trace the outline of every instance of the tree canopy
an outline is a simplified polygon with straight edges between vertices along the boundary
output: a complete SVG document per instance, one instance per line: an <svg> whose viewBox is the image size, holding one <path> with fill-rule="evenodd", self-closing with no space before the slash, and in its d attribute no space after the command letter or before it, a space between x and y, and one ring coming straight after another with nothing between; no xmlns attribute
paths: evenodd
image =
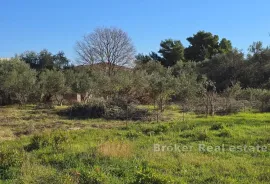
<svg viewBox="0 0 270 184"><path fill-rule="evenodd" d="M70 64L70 62L65 55L65 53L61 51L54 55L50 52L47 50L45 49L37 53L33 51L27 51L20 55L19 54L19 58L29 64L31 68L38 70L49 69L63 69L64 67L68 67Z"/></svg>
<svg viewBox="0 0 270 184"><path fill-rule="evenodd" d="M185 50L185 58L188 60L199 62L200 61L204 61L205 59L209 59L213 57L215 55L219 53L225 53L231 50L232 48L231 43L230 41L226 39L222 39L220 43L219 42L219 36L217 35L213 35L212 33L203 31L199 31L191 37L188 37L187 40L190 44Z"/></svg>
<svg viewBox="0 0 270 184"><path fill-rule="evenodd" d="M169 67L175 65L177 61L183 61L184 59L184 47L181 42L182 41L178 40L166 39L168 40L161 41L160 45L160 49L158 52L162 55L163 59L161 60L161 64L166 67Z"/></svg>

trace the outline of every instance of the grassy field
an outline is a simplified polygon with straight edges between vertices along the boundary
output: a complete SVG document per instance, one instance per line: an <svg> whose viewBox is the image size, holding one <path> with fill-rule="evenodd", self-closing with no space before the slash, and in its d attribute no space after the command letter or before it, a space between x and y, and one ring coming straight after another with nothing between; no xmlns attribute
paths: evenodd
<svg viewBox="0 0 270 184"><path fill-rule="evenodd" d="M164 112L166 121L158 123L154 122L140 122L108 121L100 119L82 120L71 120L65 117L58 116L56 112L62 109L58 108L51 110L36 110L33 106L21 107L10 107L0 108L0 183L32 183L45 184L104 183L152 183L156 184L175 183L270 183L270 113L241 113L229 116L201 117L191 114L185 115L185 121L182 120L182 116L177 107L171 107Z"/></svg>

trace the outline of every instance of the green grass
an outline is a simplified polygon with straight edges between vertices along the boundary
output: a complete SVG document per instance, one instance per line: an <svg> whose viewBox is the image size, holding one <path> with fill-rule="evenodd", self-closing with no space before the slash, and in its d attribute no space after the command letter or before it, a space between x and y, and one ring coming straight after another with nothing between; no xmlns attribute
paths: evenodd
<svg viewBox="0 0 270 184"><path fill-rule="evenodd" d="M270 113L241 113L228 116L198 117L193 114L186 114L185 121L182 121L182 115L177 107L169 108L163 113L168 121L159 123L151 122L128 122L114 121L105 121L101 119L89 120L69 120L56 114L59 108L52 110L34 110L32 105L24 108L8 107L0 109L0 127L3 132L0 136L1 143L0 156L0 183L103 183L222 183L269 183L270 179ZM227 149L232 145L246 145L250 146L263 145L269 147L267 152L258 151L254 152L234 152ZM154 143L166 146L173 145L192 146L191 151L166 151L154 152ZM199 144L211 146L219 146L224 144L225 151L198 151Z"/></svg>

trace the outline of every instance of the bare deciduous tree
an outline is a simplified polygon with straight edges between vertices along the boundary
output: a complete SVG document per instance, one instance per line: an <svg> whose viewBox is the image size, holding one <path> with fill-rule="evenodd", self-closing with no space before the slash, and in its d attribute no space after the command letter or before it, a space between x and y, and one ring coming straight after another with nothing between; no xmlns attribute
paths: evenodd
<svg viewBox="0 0 270 184"><path fill-rule="evenodd" d="M130 38L128 37L127 33L117 28L98 28L92 33L84 36L82 41L77 42L76 51L79 57L79 61L84 64L89 64L91 65L95 63L107 63L108 67L108 74L110 75L113 71L116 65L121 66L129 64L133 61L135 53L135 49Z"/></svg>

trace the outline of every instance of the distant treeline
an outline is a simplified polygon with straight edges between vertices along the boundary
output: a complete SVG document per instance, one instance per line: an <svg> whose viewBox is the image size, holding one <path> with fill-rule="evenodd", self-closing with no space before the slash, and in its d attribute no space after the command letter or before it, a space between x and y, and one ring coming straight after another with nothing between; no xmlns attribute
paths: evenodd
<svg viewBox="0 0 270 184"><path fill-rule="evenodd" d="M268 111L270 106L270 49L259 42L254 42L249 48L249 53L246 55L232 46L232 42L224 38L220 40L218 36L208 32L200 31L187 39L190 44L186 49L179 40L168 39L161 41L159 52L153 52L148 55L141 54L135 55L135 48L127 34L120 29L114 28L99 28L92 33L83 37L82 41L77 42L76 49L80 65L74 66L63 52L53 54L46 50L39 52L28 51L9 60L0 60L0 104L27 103L45 103L55 104L72 103L64 97L70 94L81 94L81 103L87 103L94 99L112 100L128 104L154 104L158 112L162 112L169 101L180 105L183 111L194 111L212 115L216 113L227 113L250 109L256 109L262 111Z"/></svg>

